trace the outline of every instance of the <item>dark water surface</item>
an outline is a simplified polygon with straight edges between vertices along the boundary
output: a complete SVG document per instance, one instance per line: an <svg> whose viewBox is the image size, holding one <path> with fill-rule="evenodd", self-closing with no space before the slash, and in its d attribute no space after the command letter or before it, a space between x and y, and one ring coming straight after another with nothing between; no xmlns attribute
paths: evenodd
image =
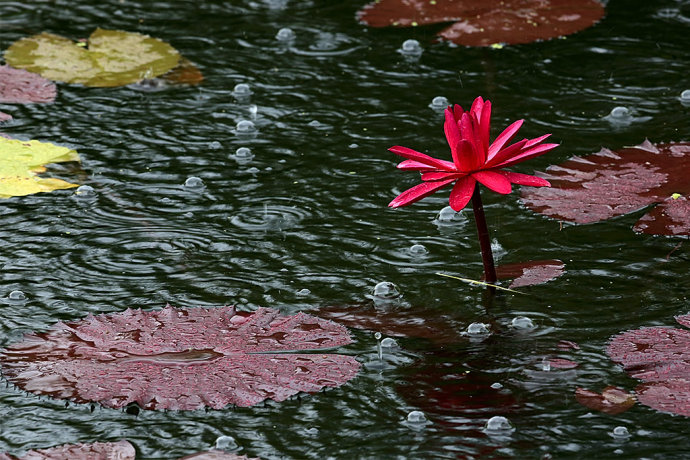
<svg viewBox="0 0 690 460"><path fill-rule="evenodd" d="M501 295L489 303L480 289L434 274L439 271L476 279L482 274L472 215L452 226L437 226L433 218L447 203L447 191L404 209L392 210L385 206L399 192L419 181L416 174L397 171L388 147L397 143L440 156L447 155L441 113L428 107L436 95L467 106L480 94L494 103L494 135L515 118L527 119L521 135L530 138L550 131L561 148L514 169L529 173L576 155L643 142L689 141L690 109L679 102L680 93L688 87L690 5L676 0L610 1L600 24L568 38L495 50L462 48L434 42L435 27L373 30L358 24L354 15L366 0L144 1L0 1L0 49L23 37L46 31L78 39L98 27L142 32L168 41L202 69L206 79L199 87L95 89L61 84L55 104L0 107L15 119L1 128L7 134L75 147L83 164L54 167L51 174L95 188L95 197L79 197L71 190L3 200L0 209L0 348L18 340L24 332L47 329L56 321L133 308L236 305L244 311L267 305L291 313L328 307L413 312L426 322L441 317L448 329L459 333L474 321L490 324L494 334L484 342L397 337L400 348L388 354L386 369L363 367L359 377L338 389L252 408L183 412L142 411L139 415L36 397L9 386L0 390L0 450L14 453L66 443L129 439L143 458L174 458L212 447L219 436L233 436L239 453L266 458L449 458L502 456L572 458L685 458L688 421L638 405L618 417L591 412L574 401L574 389L618 385L631 391L638 384L608 359L603 350L611 334L646 325L673 325L673 315L687 313L690 261L684 239L637 235L630 229L642 212L591 225L564 227L521 206L517 192L505 197L484 193L487 217L503 263L559 258L568 264L563 278L524 291L530 295ZM373 331L352 330L356 342L344 350L365 364L377 355ZM368 296L381 281L396 283L403 297L374 307ZM517 428L510 436L487 436L482 427L494 414L506 416ZM577 370L540 370L544 356L559 356L580 362ZM425 51L418 60L407 60L396 50L410 37L420 41ZM615 106L625 106L634 114L631 123L613 123L605 118ZM423 410L431 423L419 429L402 422L411 410ZM538 327L525 332L508 327L516 316L529 316ZM250 119L258 129L254 137L236 133L236 124ZM290 26L297 36L290 44L275 40L277 31ZM249 101L233 96L233 88L241 82L251 86ZM238 147L250 147L254 156L247 164L234 159ZM559 339L580 343L580 351L558 352ZM616 441L610 432L624 425L632 436ZM6 300L13 289L26 293L25 303ZM412 245L423 244L429 252L421 257L409 253ZM201 188L183 186L192 175L203 179Z"/></svg>

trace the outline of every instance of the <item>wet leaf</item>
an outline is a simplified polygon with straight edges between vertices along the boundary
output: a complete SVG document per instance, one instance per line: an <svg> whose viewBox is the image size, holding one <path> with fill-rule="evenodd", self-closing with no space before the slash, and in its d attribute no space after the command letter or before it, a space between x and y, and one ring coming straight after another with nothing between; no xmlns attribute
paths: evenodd
<svg viewBox="0 0 690 460"><path fill-rule="evenodd" d="M45 32L37 35L19 40L11 45L5 52L5 60L14 67L28 70L40 74L47 79L96 87L107 87L127 85L143 79L157 77L176 67L180 59L179 53L170 45L162 41L143 34L97 28L86 42L86 47L81 46L69 39Z"/></svg>
<svg viewBox="0 0 690 460"><path fill-rule="evenodd" d="M37 74L21 69L15 69L6 65L0 66L0 103L47 103L52 102L56 99L57 90L55 84ZM0 114L0 122L3 118Z"/></svg>
<svg viewBox="0 0 690 460"><path fill-rule="evenodd" d="M526 43L568 35L589 27L601 19L605 12L602 4L595 0L466 0L462 1L446 0L423 1L417 0L376 0L363 8L358 15L362 22L373 27L393 26L404 27L452 22L451 26L438 33L444 39L461 45L472 46L488 46L499 43L512 44Z"/></svg>
<svg viewBox="0 0 690 460"><path fill-rule="evenodd" d="M12 120L12 116L3 112L0 112L0 122L2 122Z"/></svg>
<svg viewBox="0 0 690 460"><path fill-rule="evenodd" d="M84 460L103 459L134 460L136 456L135 448L127 441L123 440L116 442L99 442L87 444L70 444L44 449L30 450L22 456L16 457L0 453L0 460Z"/></svg>
<svg viewBox="0 0 690 460"><path fill-rule="evenodd" d="M501 265L496 268L498 280L513 279L509 288L514 288L542 284L555 279L563 275L565 264L559 260L554 259L552 260L543 260Z"/></svg>
<svg viewBox="0 0 690 460"><path fill-rule="evenodd" d="M593 223L639 210L654 203L660 204L640 219L634 227L635 231L654 234L677 235L690 235L690 206L686 198L690 195L690 183L687 179L687 172L690 168L690 143L653 144L646 142L638 146L625 148L615 152L605 149L595 154L584 157L575 157L560 165L549 167L543 177L551 183L551 188L522 188L522 202L535 211L551 217L579 224Z"/></svg>
<svg viewBox="0 0 690 460"><path fill-rule="evenodd" d="M646 382L636 388L639 402L658 410L681 415L690 416L690 331L671 327L649 327L627 331L612 338L607 348L607 352L613 361L619 363L633 377ZM688 315L675 318L681 325L688 326L690 319Z"/></svg>
<svg viewBox="0 0 690 460"><path fill-rule="evenodd" d="M635 396L622 389L613 386L609 386L604 389L601 394L582 388L577 388L575 392L576 400L582 405L590 409L606 413L611 415L615 415L624 412L630 408L635 404Z"/></svg>
<svg viewBox="0 0 690 460"><path fill-rule="evenodd" d="M36 193L76 187L78 186L56 178L41 178L36 175L45 171L44 164L73 161L79 161L79 157L76 151L49 143L45 143L34 140L26 141L21 141L0 136L0 198L6 198L14 196L23 196Z"/></svg>
<svg viewBox="0 0 690 460"><path fill-rule="evenodd" d="M346 345L352 341L344 326L301 313L293 316L281 316L277 310L261 308L252 314L235 313L234 307L179 309L169 306L159 311L128 310L117 314L89 316L82 321L56 324L47 332L27 335L24 340L9 347L0 354L0 364L7 379L26 391L79 402L98 402L107 407L119 408L135 402L144 409L192 410L206 406L219 409L228 405L251 406L267 399L282 401L300 392L316 392L325 387L337 387L356 376L360 364L353 357L335 354L295 353L296 350L316 350Z"/></svg>
<svg viewBox="0 0 690 460"><path fill-rule="evenodd" d="M570 360L562 358L551 358L547 361L551 368L558 369L574 369L580 365L576 362Z"/></svg>

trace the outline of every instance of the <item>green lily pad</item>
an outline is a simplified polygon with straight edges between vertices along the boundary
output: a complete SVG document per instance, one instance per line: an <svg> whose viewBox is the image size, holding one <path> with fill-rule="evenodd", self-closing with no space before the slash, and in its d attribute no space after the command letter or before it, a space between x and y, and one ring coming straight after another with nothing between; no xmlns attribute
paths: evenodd
<svg viewBox="0 0 690 460"><path fill-rule="evenodd" d="M48 79L94 87L110 87L127 85L146 78L152 78L163 74L176 67L180 59L180 53L170 45L162 41L143 34L97 28L85 43L76 43L67 38L45 32L34 36L18 40L7 49L4 56L7 63L14 67L37 73Z"/></svg>
<svg viewBox="0 0 690 460"><path fill-rule="evenodd" d="M76 151L65 147L57 146L53 144L40 142L35 140L25 141L10 139L0 136L0 198L7 198L15 196L23 196L41 192L49 192L55 190L77 187L77 185L55 178L41 178L36 175L45 171L44 164L73 161L79 161L79 157Z"/></svg>

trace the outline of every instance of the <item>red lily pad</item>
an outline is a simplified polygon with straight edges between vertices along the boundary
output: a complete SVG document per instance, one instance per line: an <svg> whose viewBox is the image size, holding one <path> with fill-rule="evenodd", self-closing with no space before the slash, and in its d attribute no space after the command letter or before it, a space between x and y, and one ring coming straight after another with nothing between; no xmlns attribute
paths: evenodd
<svg viewBox="0 0 690 460"><path fill-rule="evenodd" d="M360 21L372 27L384 27L391 26L404 27L453 22L451 26L439 32L439 36L446 40L462 45L471 46L488 46L499 43L514 44L528 43L572 34L589 27L601 19L605 12L603 5L597 0L445 0L424 1L416 0L376 0L363 8L358 14Z"/></svg>
<svg viewBox="0 0 690 460"><path fill-rule="evenodd" d="M31 450L27 452L23 456L17 457L6 454L0 453L0 460L63 460L65 459L74 460L113 459L122 460L134 460L136 456L135 448L127 441L122 440L117 442L99 442L87 444L69 444L45 449Z"/></svg>
<svg viewBox="0 0 690 460"><path fill-rule="evenodd" d="M510 279L514 279L508 288L514 288L542 284L557 278L563 275L565 264L559 260L547 260L533 261L502 265L496 268L497 277L501 280Z"/></svg>
<svg viewBox="0 0 690 460"><path fill-rule="evenodd" d="M647 141L639 146L625 148L615 152L605 149L595 154L583 157L575 157L560 165L549 167L543 177L551 182L551 187L547 189L522 188L522 202L535 211L554 218L579 224L593 223L639 210L656 203L661 203L640 219L634 227L635 231L653 234L676 235L690 235L690 207L686 197L690 195L690 184L686 173L690 168L690 143L652 144Z"/></svg>
<svg viewBox="0 0 690 460"><path fill-rule="evenodd" d="M3 64L0 68L0 103L49 103L55 100L57 92L56 85L52 82L44 78L37 74L21 69L16 69Z"/></svg>
<svg viewBox="0 0 690 460"><path fill-rule="evenodd" d="M12 120L12 116L3 112L0 112L0 122L2 122Z"/></svg>
<svg viewBox="0 0 690 460"><path fill-rule="evenodd" d="M570 360L562 358L551 358L547 360L547 361L551 368L558 369L563 369L565 370L570 369L574 369L580 365L576 362Z"/></svg>
<svg viewBox="0 0 690 460"><path fill-rule="evenodd" d="M179 309L168 306L160 311L128 310L122 313L92 316L74 323L58 323L46 332L27 335L23 340L10 346L0 354L3 376L26 391L82 403L94 401L111 408L119 408L135 402L144 409L190 410L207 406L218 410L228 405L251 406L267 399L282 401L300 392L316 392L325 387L338 387L357 375L359 364L354 357L334 354L295 353L296 350L316 350L346 345L352 341L344 326L302 313L292 316L281 316L277 310L261 308L252 314L237 313L233 307Z"/></svg>
<svg viewBox="0 0 690 460"><path fill-rule="evenodd" d="M690 416L690 331L671 327L649 327L625 332L614 337L607 348L607 352L613 361L621 364L630 375L645 382L636 389L639 401L648 406L663 411L681 415ZM685 326L690 325L690 315L676 317L679 323Z"/></svg>
<svg viewBox="0 0 690 460"><path fill-rule="evenodd" d="M635 396L622 389L613 386L609 386L604 389L601 394L582 388L577 388L575 392L576 400L582 405L590 409L606 413L611 415L615 415L624 412L630 408L635 404Z"/></svg>

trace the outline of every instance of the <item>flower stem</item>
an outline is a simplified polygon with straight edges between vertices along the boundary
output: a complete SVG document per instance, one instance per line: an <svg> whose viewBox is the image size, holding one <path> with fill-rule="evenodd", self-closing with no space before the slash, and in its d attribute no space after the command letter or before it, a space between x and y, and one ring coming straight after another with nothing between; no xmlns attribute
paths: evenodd
<svg viewBox="0 0 690 460"><path fill-rule="evenodd" d="M497 279L489 234L482 203L479 184L476 185L472 198L473 211L477 228L484 268L484 277L486 282L491 283L495 283Z"/></svg>

